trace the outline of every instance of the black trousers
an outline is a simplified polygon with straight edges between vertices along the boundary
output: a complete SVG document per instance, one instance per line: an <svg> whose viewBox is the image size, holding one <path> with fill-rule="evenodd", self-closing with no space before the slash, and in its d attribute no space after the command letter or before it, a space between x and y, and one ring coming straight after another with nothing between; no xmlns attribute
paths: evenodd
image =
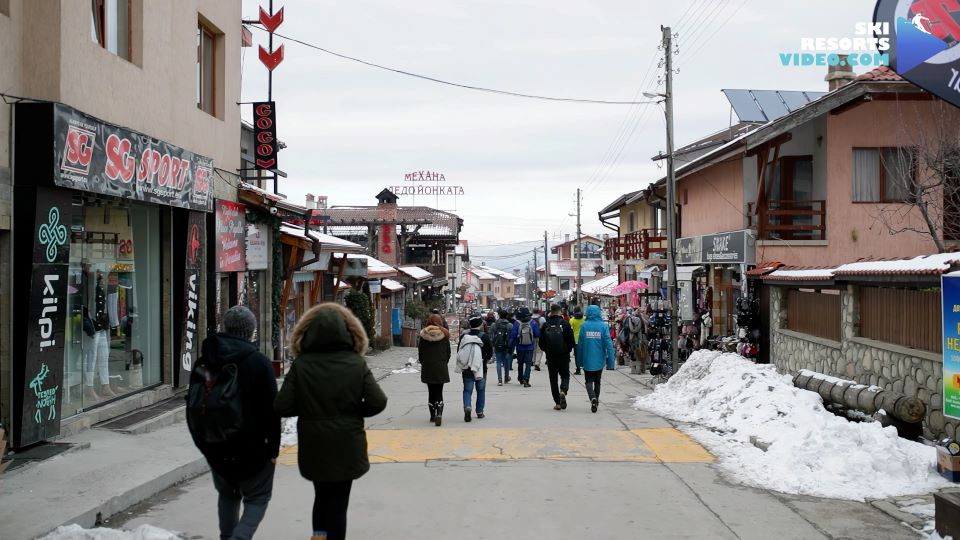
<svg viewBox="0 0 960 540"><path fill-rule="evenodd" d="M347 513L350 493L352 485L352 480L338 482L314 482L315 492L315 498L312 517L312 524L315 535L322 532L326 534L326 540L344 540L346 536L347 520Z"/></svg>
<svg viewBox="0 0 960 540"><path fill-rule="evenodd" d="M427 383L428 391L428 403L437 403L443 401L443 394L442 392L444 384L442 383Z"/></svg>
<svg viewBox="0 0 960 540"><path fill-rule="evenodd" d="M595 398L599 400L601 381L603 370L595 371L588 371L584 370L584 375L586 390L589 398L594 399Z"/></svg>
<svg viewBox="0 0 960 540"><path fill-rule="evenodd" d="M568 355L566 358L561 357L559 358L547 357L546 361L548 370L548 374L552 396L555 404L560 404L560 392L567 393L569 389L570 373L570 360Z"/></svg>

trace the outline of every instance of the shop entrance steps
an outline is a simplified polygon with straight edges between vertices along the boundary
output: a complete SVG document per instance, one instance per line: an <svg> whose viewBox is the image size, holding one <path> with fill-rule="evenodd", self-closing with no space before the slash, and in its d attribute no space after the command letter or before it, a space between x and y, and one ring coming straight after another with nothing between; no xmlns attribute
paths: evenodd
<svg viewBox="0 0 960 540"><path fill-rule="evenodd" d="M181 421L185 420L185 400L181 394L167 399L142 409L136 410L93 426L94 429L104 429L127 434L139 434L148 433Z"/></svg>

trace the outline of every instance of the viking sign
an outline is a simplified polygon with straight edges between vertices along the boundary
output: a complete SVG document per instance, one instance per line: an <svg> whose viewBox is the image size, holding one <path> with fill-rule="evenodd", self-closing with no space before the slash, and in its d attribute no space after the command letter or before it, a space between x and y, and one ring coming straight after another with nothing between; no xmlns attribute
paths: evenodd
<svg viewBox="0 0 960 540"><path fill-rule="evenodd" d="M960 0L879 0L874 11L874 33L880 38L889 33L891 66L902 78L960 108L960 25Z"/></svg>

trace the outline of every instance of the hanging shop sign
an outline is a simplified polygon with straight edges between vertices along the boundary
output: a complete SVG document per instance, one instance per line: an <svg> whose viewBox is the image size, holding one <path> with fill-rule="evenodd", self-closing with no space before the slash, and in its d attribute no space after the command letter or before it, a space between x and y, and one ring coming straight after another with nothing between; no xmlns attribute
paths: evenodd
<svg viewBox="0 0 960 540"><path fill-rule="evenodd" d="M251 271L258 270L264 270L268 268L269 262L268 236L266 226L260 223L248 223L246 235L246 268Z"/></svg>
<svg viewBox="0 0 960 540"><path fill-rule="evenodd" d="M955 418L960 418L960 272L942 276L941 288L942 292L943 348L943 415Z"/></svg>
<svg viewBox="0 0 960 540"><path fill-rule="evenodd" d="M204 244L206 236L204 215L198 212L189 212L186 247L186 258L184 278L184 312L180 353L180 372L179 384L184 387L188 384L191 370L196 359L199 346L198 329L198 319L200 307L199 289L201 280L202 257L205 249Z"/></svg>
<svg viewBox="0 0 960 540"><path fill-rule="evenodd" d="M755 264L756 260L755 249L755 240L751 230L741 230L700 236L685 237L677 239L677 265L714 264Z"/></svg>
<svg viewBox="0 0 960 540"><path fill-rule="evenodd" d="M960 108L960 45L960 3L955 0L879 0L876 5L873 18L874 24L872 29L876 38L889 40L890 65L901 77Z"/></svg>
<svg viewBox="0 0 960 540"><path fill-rule="evenodd" d="M680 265L697 264L702 260L701 252L701 243L699 237L686 237L677 239L676 264Z"/></svg>
<svg viewBox="0 0 960 540"><path fill-rule="evenodd" d="M278 141L276 137L276 119L275 102L270 101L253 103L254 116L255 162L256 168L262 170L277 169Z"/></svg>
<svg viewBox="0 0 960 540"><path fill-rule="evenodd" d="M240 272L245 270L245 245L246 231L245 205L225 200L216 200L215 207L216 243L215 248L216 272Z"/></svg>
<svg viewBox="0 0 960 540"><path fill-rule="evenodd" d="M63 377L67 298L72 197L68 192L44 189L38 190L33 238L32 276L30 282L25 351L23 356L21 386L18 391L17 416L21 426L14 434L14 446L21 447L54 437L60 433L59 411Z"/></svg>
<svg viewBox="0 0 960 540"><path fill-rule="evenodd" d="M61 104L45 103L17 105L17 130L29 124L17 138L17 162L27 163L41 171L49 166L52 171L53 185L123 198L210 212L212 208L213 160L163 141L101 120ZM50 154L47 137L52 135L53 150ZM46 131L52 119L52 133ZM36 182L45 183L46 179L41 176Z"/></svg>

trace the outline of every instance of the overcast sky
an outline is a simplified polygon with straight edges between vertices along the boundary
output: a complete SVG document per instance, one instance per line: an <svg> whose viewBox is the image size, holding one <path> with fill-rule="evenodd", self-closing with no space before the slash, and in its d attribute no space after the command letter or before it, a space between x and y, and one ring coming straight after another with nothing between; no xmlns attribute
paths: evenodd
<svg viewBox="0 0 960 540"><path fill-rule="evenodd" d="M623 193L643 188L666 173L649 159L665 148L663 110L655 105L628 106L566 103L508 97L447 86L365 66L294 43L286 43L285 60L275 71L273 85L279 136L288 146L279 154L280 168L288 173L279 190L301 205L307 192L328 196L331 205L373 205L375 195L386 186L403 185L406 172L428 170L444 173L447 185L464 187L465 197L401 197L400 205L423 204L453 211L465 220L461 238L470 240L473 255L514 255L526 250L548 230L552 240L575 234L575 191L583 187L583 234L605 233L596 212ZM674 85L677 147L729 125L731 109L721 92L723 88L826 90L824 67L782 67L778 53L799 51L801 37L853 37L855 22L871 20L874 0L807 0L800 2L753 0L679 0L673 3L647 0L461 0L275 0L275 9L285 5L285 21L277 32L348 56L453 82L537 95L620 101L645 100L639 91L659 91L661 23L678 33ZM244 48L242 101L266 100L266 72L254 48ZM508 269L526 263L530 254L489 263ZM243 0L244 18L257 18L258 1ZM266 44L266 33L254 29L255 44Z"/></svg>

